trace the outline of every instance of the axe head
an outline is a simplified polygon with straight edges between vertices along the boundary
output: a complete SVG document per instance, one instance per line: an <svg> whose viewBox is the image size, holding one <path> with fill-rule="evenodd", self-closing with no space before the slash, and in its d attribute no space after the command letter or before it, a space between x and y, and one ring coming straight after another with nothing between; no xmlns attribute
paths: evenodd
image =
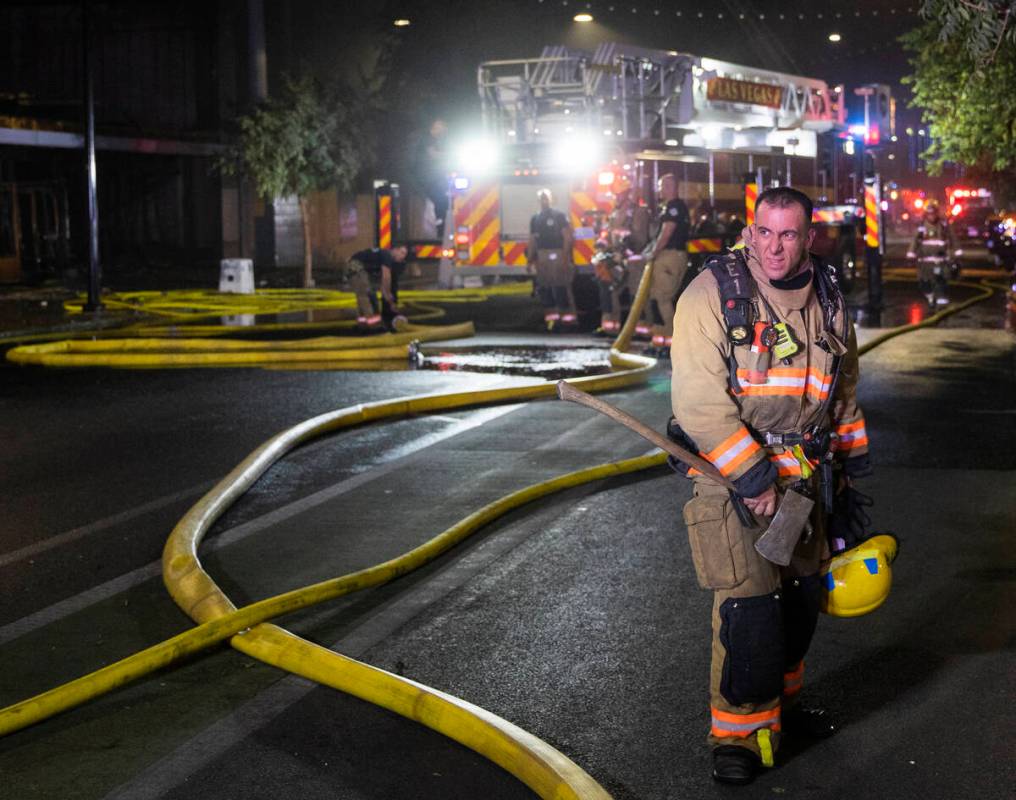
<svg viewBox="0 0 1016 800"><path fill-rule="evenodd" d="M768 528L755 542L755 548L766 560L781 566L789 565L796 545L808 521L814 505L814 501L800 493L787 489L782 497L777 511Z"/></svg>

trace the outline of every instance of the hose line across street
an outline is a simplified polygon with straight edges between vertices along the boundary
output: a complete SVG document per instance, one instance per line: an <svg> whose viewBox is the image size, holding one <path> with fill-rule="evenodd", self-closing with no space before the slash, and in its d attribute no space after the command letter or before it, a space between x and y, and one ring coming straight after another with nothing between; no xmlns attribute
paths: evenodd
<svg viewBox="0 0 1016 800"><path fill-rule="evenodd" d="M555 397L555 383L544 381L509 388L405 397L344 408L314 417L274 436L248 456L188 511L170 534L163 552L163 579L174 600L197 625L187 631L80 678L0 710L0 735L9 734L79 705L228 639L234 648L264 662L371 702L422 724L470 748L514 775L542 798L609 798L609 794L587 773L555 748L498 716L442 692L354 660L310 642L268 622L274 618L392 580L430 562L478 530L512 510L550 494L604 478L645 470L665 463L663 452L590 467L523 488L484 506L415 549L384 563L236 608L203 567L197 554L201 540L217 519L251 487L266 470L298 445L329 433L367 423L447 410ZM649 294L652 264L645 270L626 323L609 352L613 373L569 380L587 391L608 391L647 382L656 360L626 352L637 320ZM994 288L964 283L983 293L946 309L917 324L892 329L866 343L859 351L864 354L894 336L931 325L993 295ZM405 357L408 340L422 338L416 327L391 347ZM221 351L248 355L252 349L230 346ZM203 345L196 343L187 355L201 354ZM358 352L354 346L328 352Z"/></svg>

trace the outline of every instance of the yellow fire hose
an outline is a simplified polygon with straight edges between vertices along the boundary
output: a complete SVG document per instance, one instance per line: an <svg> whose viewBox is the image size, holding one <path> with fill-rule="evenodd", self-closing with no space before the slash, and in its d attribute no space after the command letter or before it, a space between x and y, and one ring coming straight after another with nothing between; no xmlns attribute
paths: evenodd
<svg viewBox="0 0 1016 800"><path fill-rule="evenodd" d="M476 750L518 777L542 797L607 798L608 794L574 763L548 745L495 716L439 692L351 660L307 642L264 621L352 591L392 580L440 554L481 526L523 503L580 483L663 464L663 453L582 470L516 492L479 510L410 553L375 567L268 599L237 610L203 569L197 557L197 547L208 528L268 467L295 446L311 437L363 422L412 413L552 395L554 384L537 384L509 389L417 397L353 407L309 420L274 437L249 456L188 512L171 534L164 553L164 578L173 597L199 625L194 629L77 680L0 711L0 735L4 735L79 704L232 636L231 643L241 651L383 706L418 721ZM651 265L646 269L627 322L611 350L612 365L629 368L627 372L572 381L590 390L606 390L646 380L652 361L624 353L649 290ZM932 324L994 294L988 293L947 309L921 323L888 333L893 335ZM891 337L886 334L864 345L864 353Z"/></svg>
<svg viewBox="0 0 1016 800"><path fill-rule="evenodd" d="M252 295L221 293L209 290L142 291L107 294L102 298L107 310L106 327L73 330L75 317L83 313L84 296L63 302L64 309L72 315L71 330L24 334L0 338L0 346L87 337L93 339L136 337L144 338L161 337L176 339L192 337L217 337L257 333L352 329L357 325L355 296L350 293L330 290L278 289L260 289ZM447 315L443 306L486 301L494 297L531 294L531 281L468 289L446 290L403 290L399 298L411 322L433 322ZM266 321L265 317L282 316L307 316L305 321ZM235 317L246 317L253 321L235 322Z"/></svg>
<svg viewBox="0 0 1016 800"><path fill-rule="evenodd" d="M11 362L56 367L102 366L107 367L204 367L253 366L310 362L371 362L407 359L407 346L414 341L423 342L468 337L475 333L472 322L446 326L409 326L405 332L364 337L320 337L312 339L277 341L256 341L209 339L121 339L73 340L21 346L8 351L7 357Z"/></svg>
<svg viewBox="0 0 1016 800"><path fill-rule="evenodd" d="M252 295L220 293L211 290L126 292L103 298L106 306L177 320L179 324L164 325L145 321L110 330L81 332L92 339L67 338L67 333L20 338L36 341L8 350L7 359L15 363L60 367L170 368L179 367L289 367L305 364L333 369L390 370L388 362L407 358L407 344L471 336L475 333L471 323L446 326L423 326L416 323L443 318L445 311L432 303L450 304L483 302L492 297L530 294L532 284L525 282L465 290L444 291L408 290L399 295L413 324L404 328L411 336L385 334L368 337L325 337L309 340L279 341L221 340L224 335L304 330L353 328L356 301L350 293L326 290L260 290ZM339 309L349 318L299 322L257 322L257 316L326 312L329 316ZM252 316L256 323L249 325L222 325L194 324L193 320L232 316ZM80 313L84 301L80 298L64 303L70 313Z"/></svg>
<svg viewBox="0 0 1016 800"><path fill-rule="evenodd" d="M349 310L351 318L355 316L356 296L349 292L320 289L260 289L252 294L222 293L208 288L203 290L146 291L120 292L103 296L103 304L111 309L134 312L183 321L224 316L257 315L274 315L326 310ZM491 297L529 294L532 290L529 281L474 289L452 290L404 290L399 293L400 302L408 304L482 302ZM86 301L83 296L64 302L64 309L73 314L82 313ZM428 313L440 312L440 308L428 307Z"/></svg>
<svg viewBox="0 0 1016 800"><path fill-rule="evenodd" d="M981 291L981 293L960 303L948 305L942 310L917 323L910 324L891 329L882 334L871 339L858 349L859 355L863 355L883 343L902 334L937 324L944 319L992 296L998 287L993 285L986 281L977 284L963 281L952 281L951 285L963 286ZM890 280L905 280L902 278L890 278Z"/></svg>
<svg viewBox="0 0 1016 800"><path fill-rule="evenodd" d="M164 556L165 580L175 599L201 624L192 630L55 689L0 710L0 735L5 735L80 704L232 636L236 648L297 671L409 716L473 748L508 770L544 797L607 798L607 794L580 768L556 750L509 723L461 701L306 643L274 626L258 625L263 621L353 591L393 579L427 562L472 532L519 505L571 486L661 464L662 454L582 470L523 489L482 508L426 544L396 560L354 574L292 592L237 610L201 567L196 555L200 539L218 516L285 452L311 437L364 422L413 413L554 396L554 384L543 382L523 387L410 398L358 406L308 420L263 444L192 508L170 536ZM610 352L611 364L624 372L575 380L591 391L614 389L646 380L656 361L624 352L649 291L651 268L646 269L633 303L633 312ZM291 663L287 657L295 648L305 652Z"/></svg>

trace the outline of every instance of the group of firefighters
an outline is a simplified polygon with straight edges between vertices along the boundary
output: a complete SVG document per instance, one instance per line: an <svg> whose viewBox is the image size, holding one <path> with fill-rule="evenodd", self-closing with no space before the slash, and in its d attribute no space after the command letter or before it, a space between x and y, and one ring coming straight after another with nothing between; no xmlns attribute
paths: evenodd
<svg viewBox="0 0 1016 800"><path fill-rule="evenodd" d="M674 303L683 283L689 264L687 245L691 234L691 220L687 205L678 197L678 183L674 175L666 174L659 181L660 210L656 218L651 219L647 208L636 203L629 185L616 191L616 204L607 222L605 234L596 244L597 252L593 259L602 321L596 333L607 336L614 335L620 330L624 294L633 299L647 261L654 264L649 303L636 328L636 338L651 338L647 353L659 357L668 357L673 334ZM535 275L538 296L543 308L545 325L548 331L575 329L577 316L571 285L573 275L571 228L566 215L552 208L553 198L548 190L540 190L538 197L541 209L531 220L527 260Z"/></svg>
<svg viewBox="0 0 1016 800"><path fill-rule="evenodd" d="M672 173L661 177L658 184L659 210L654 218L636 199L629 184L616 190L614 206L592 258L602 317L596 335L613 336L619 332L625 307L633 300L647 262L654 264L648 303L639 318L633 338L651 341L646 354L662 358L669 357L673 336L673 316L677 298L684 285L689 264L688 241L693 232L688 206L678 197L678 181ZM527 255L528 270L535 276L536 293L543 310L544 325L548 331L577 331L578 315L573 294L572 229L566 214L553 208L552 192L542 188L537 194L540 209L531 219ZM345 277L357 300L359 328L366 331L394 331L407 321L398 304L398 281L405 268L408 249L404 244L388 248L371 248L355 253L347 263ZM948 303L946 291L950 267L962 252L956 248L948 220L941 215L937 203L929 201L906 256L916 264L918 285L930 307ZM741 240L742 223L733 214L720 220L700 220L698 233L707 227L729 245Z"/></svg>

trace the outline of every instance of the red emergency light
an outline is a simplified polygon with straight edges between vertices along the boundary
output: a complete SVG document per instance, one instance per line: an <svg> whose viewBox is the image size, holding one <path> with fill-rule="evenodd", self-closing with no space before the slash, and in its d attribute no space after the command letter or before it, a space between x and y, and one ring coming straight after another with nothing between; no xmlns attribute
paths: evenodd
<svg viewBox="0 0 1016 800"><path fill-rule="evenodd" d="M457 233L455 236L455 243L458 245L469 245L470 241L470 233Z"/></svg>
<svg viewBox="0 0 1016 800"><path fill-rule="evenodd" d="M986 199L992 196L990 190L983 188L949 187L947 190L951 205L959 199Z"/></svg>

